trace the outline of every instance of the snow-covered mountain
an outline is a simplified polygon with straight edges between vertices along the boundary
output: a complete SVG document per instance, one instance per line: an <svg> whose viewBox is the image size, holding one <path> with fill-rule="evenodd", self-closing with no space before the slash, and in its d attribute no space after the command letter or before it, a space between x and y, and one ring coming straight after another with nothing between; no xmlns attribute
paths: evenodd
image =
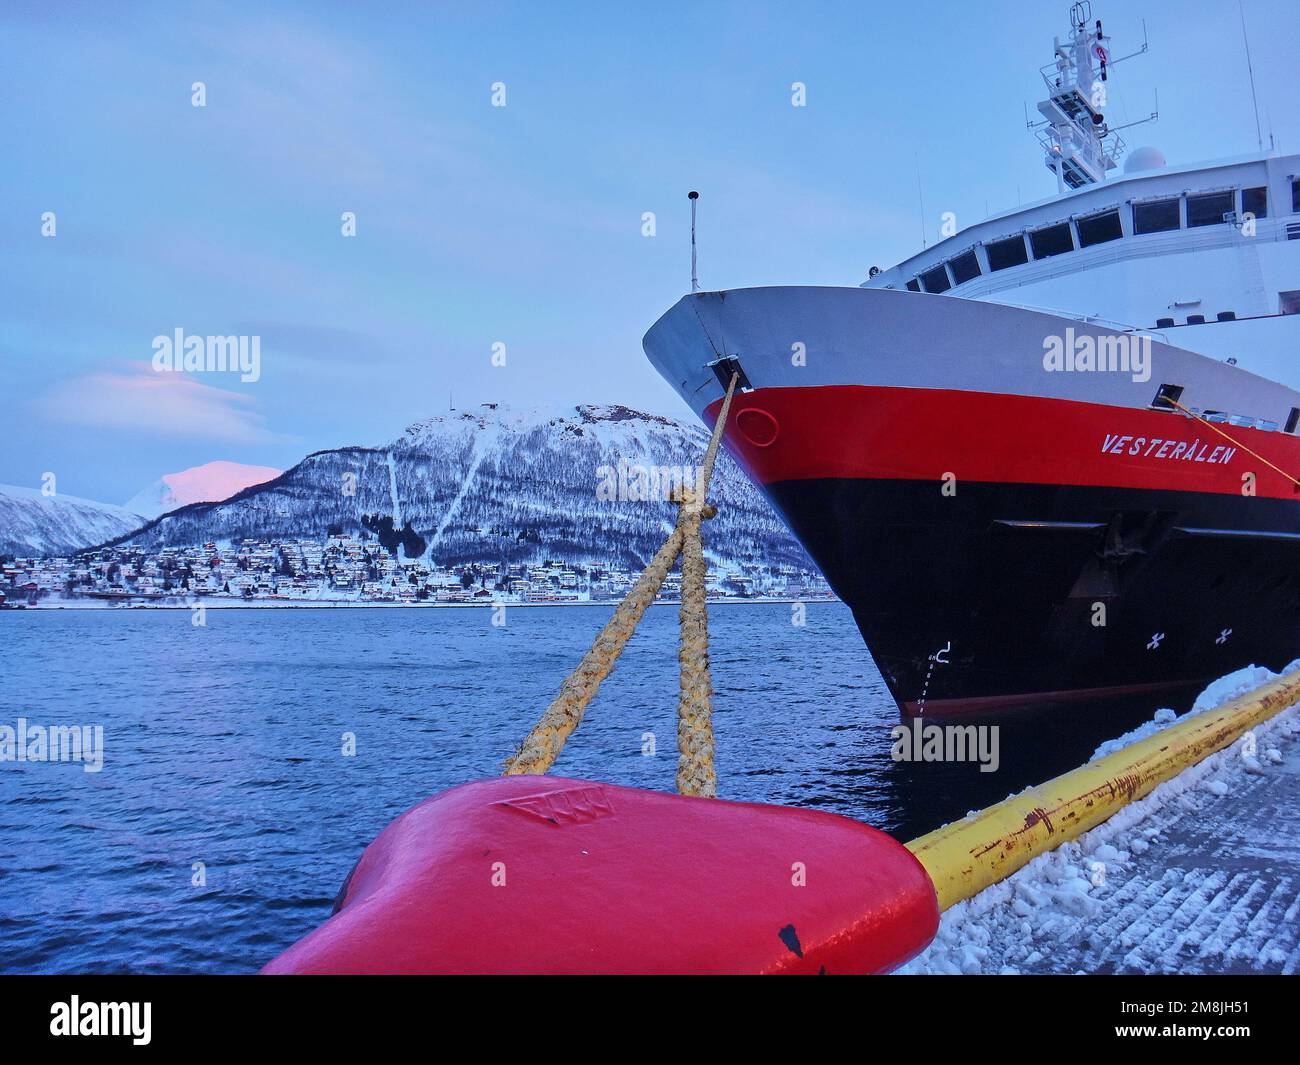
<svg viewBox="0 0 1300 1065"><path fill-rule="evenodd" d="M242 464L223 460L217 460L174 473L165 474L157 481L137 494L124 505L126 509L150 519L191 503L224 501L243 489L275 478L283 471L271 467Z"/></svg>
<svg viewBox="0 0 1300 1065"><path fill-rule="evenodd" d="M45 496L40 490L0 484L0 554L19 556L67 555L135 530L145 523L145 518L124 508L65 495Z"/></svg>
<svg viewBox="0 0 1300 1065"><path fill-rule="evenodd" d="M642 566L660 546L676 515L671 502L638 500L637 496L692 473L709 439L704 428L618 406L582 406L539 412L484 407L423 420L386 447L344 447L314 453L274 480L245 489L225 502L194 504L164 515L122 541L143 547L182 546L252 537L324 537L330 533L368 530L391 548L400 542L405 557L423 556L440 564L522 562L538 559L599 560L629 566ZM769 506L726 453L720 454L709 495L721 512L705 526L708 549L716 562L753 560L811 568L810 561Z"/></svg>

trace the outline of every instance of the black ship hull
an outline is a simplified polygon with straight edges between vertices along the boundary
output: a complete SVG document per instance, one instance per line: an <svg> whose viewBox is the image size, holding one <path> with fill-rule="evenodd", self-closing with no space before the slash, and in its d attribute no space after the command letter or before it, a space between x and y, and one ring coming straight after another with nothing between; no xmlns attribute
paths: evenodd
<svg viewBox="0 0 1300 1065"><path fill-rule="evenodd" d="M1143 692L1175 704L1218 676L1254 663L1277 670L1293 659L1300 644L1300 536L1295 502L1107 487L963 483L953 497L943 496L932 481L828 479L778 482L765 486L770 497L855 617L866 643L901 709L908 714L964 713Z"/></svg>

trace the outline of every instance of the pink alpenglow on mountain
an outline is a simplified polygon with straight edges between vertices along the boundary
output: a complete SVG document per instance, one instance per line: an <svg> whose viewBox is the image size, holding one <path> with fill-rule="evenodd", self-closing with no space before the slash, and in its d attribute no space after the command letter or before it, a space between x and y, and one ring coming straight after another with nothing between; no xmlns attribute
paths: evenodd
<svg viewBox="0 0 1300 1065"><path fill-rule="evenodd" d="M272 480L284 471L275 468L242 464L223 460L218 460L178 472L166 474L151 486L139 493L126 504L126 508L150 519L191 503L224 501L245 488Z"/></svg>

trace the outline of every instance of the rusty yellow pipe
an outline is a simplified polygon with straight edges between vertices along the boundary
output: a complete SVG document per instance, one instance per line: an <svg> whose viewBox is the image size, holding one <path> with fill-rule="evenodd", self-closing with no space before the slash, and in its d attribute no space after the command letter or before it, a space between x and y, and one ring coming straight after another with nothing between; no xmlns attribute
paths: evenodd
<svg viewBox="0 0 1300 1065"><path fill-rule="evenodd" d="M934 881L941 911L1014 873L1035 857L1081 835L1175 775L1235 741L1239 736L1300 700L1299 670L1282 676L1215 709L1182 720L1152 736L963 819L940 828L907 844Z"/></svg>

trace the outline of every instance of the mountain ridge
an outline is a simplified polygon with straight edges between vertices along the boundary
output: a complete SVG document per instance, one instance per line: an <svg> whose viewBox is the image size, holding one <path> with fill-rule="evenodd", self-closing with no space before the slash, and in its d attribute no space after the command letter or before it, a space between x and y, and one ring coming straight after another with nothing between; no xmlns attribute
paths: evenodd
<svg viewBox="0 0 1300 1065"><path fill-rule="evenodd" d="M323 537L333 532L369 531L390 546L402 541L402 554L447 564L520 562L545 557L604 560L627 566L644 566L672 527L675 508L662 498L599 498L601 486L623 485L612 471L663 471L692 472L708 446L706 429L619 405L581 404L562 408L520 409L494 404L420 419L389 443L375 447L351 445L314 451L274 479L245 488L224 501L190 503L100 545L157 548L253 538ZM717 563L751 562L812 568L806 554L726 452L720 454L709 495L720 511L705 531L710 553Z"/></svg>
<svg viewBox="0 0 1300 1065"><path fill-rule="evenodd" d="M0 554L18 556L37 554L55 556L74 554L112 536L119 536L135 529L145 520L142 516L122 507L62 494L47 495L40 490L21 486L0 484Z"/></svg>

